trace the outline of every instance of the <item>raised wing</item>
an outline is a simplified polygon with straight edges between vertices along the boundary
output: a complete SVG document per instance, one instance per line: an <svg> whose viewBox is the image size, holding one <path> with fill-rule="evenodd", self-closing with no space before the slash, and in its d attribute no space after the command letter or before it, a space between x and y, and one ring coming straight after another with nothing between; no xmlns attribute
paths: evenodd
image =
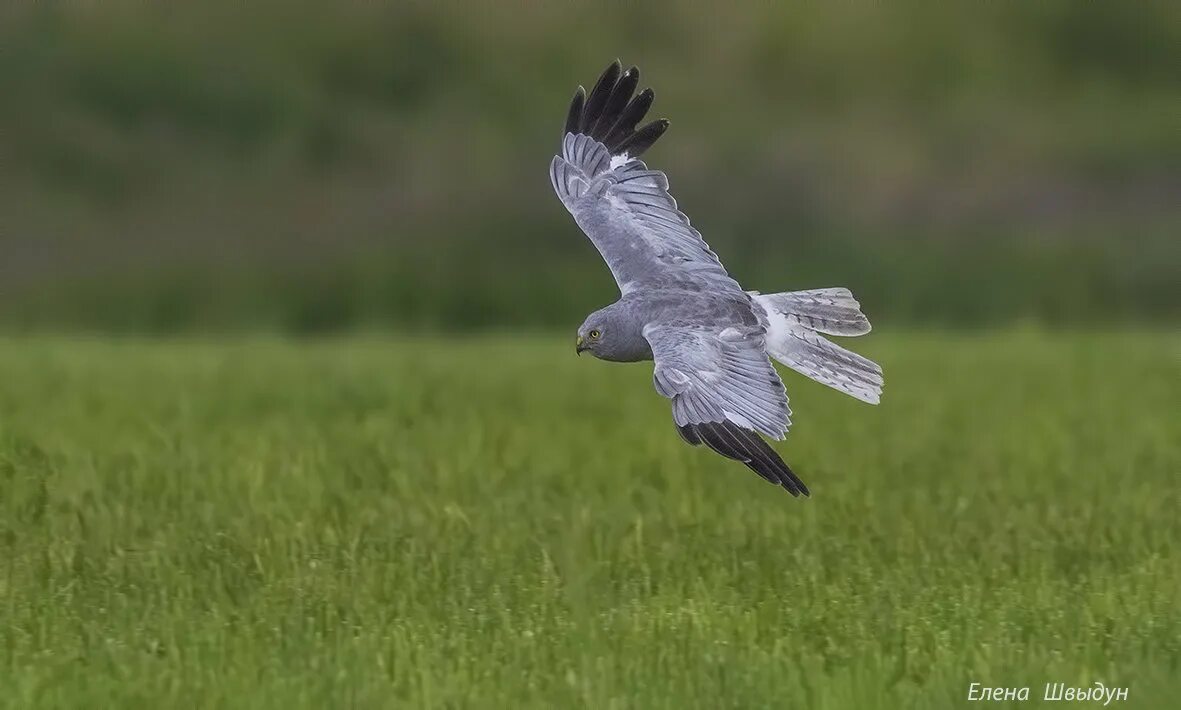
<svg viewBox="0 0 1181 710"><path fill-rule="evenodd" d="M579 86L569 111L560 155L555 156L550 167L551 182L558 196L604 258L623 294L642 288L678 288L686 290L740 289L668 193L668 180L662 172L651 170L636 157L653 144L667 128L668 122L662 119L634 129L650 107L653 95L649 88L632 99L639 75L635 67L621 74L618 61L610 66L587 97Z"/></svg>
<svg viewBox="0 0 1181 710"><path fill-rule="evenodd" d="M672 400L673 417L681 436L692 445L704 444L719 454L742 462L765 479L782 486L794 495L808 494L808 489L758 433L778 439L784 438L790 424L790 411L785 389L764 350L764 330L760 327L735 328L683 323L647 326L643 331L652 348L655 363L654 386L660 394Z"/></svg>

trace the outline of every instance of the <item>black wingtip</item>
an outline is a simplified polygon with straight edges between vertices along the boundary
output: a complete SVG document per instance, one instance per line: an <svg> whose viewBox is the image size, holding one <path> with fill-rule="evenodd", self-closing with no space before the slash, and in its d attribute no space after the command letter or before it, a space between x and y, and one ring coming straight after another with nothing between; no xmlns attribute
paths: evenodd
<svg viewBox="0 0 1181 710"><path fill-rule="evenodd" d="M581 88L576 92L567 116L566 133L583 133L604 144L612 155L619 155L626 151L630 157L637 157L653 145L668 127L668 121L664 119L650 123L637 131L636 127L651 107L654 95L651 89L645 89L633 97L639 82L640 71L635 65L624 71L621 63L617 58L603 72L589 93Z"/></svg>
<svg viewBox="0 0 1181 710"><path fill-rule="evenodd" d="M739 461L766 480L782 487L794 496L810 497L809 489L771 447L755 433L727 421L692 424L678 427L678 431L684 440L693 445L704 444L717 453L728 458Z"/></svg>
<svg viewBox="0 0 1181 710"><path fill-rule="evenodd" d="M630 136L634 131L636 126L644 117L651 106L654 99L654 93L651 88L646 88L633 98L623 110L604 138L604 144L611 148L617 148L619 144Z"/></svg>
<svg viewBox="0 0 1181 710"><path fill-rule="evenodd" d="M629 157L638 157L651 147L664 133L669 128L669 121L663 118L645 125L619 144L617 148L618 153L627 153Z"/></svg>
<svg viewBox="0 0 1181 710"><path fill-rule="evenodd" d="M633 67L623 73L619 78L604 104L599 116L589 130L589 135L604 143L607 134L614 126L631 98L639 79L639 73L637 68Z"/></svg>
<svg viewBox="0 0 1181 710"><path fill-rule="evenodd" d="M607 68L598 79L587 98L581 124L581 132L590 135L589 131L593 128L601 114L604 107L619 79L622 68L620 61L614 60Z"/></svg>
<svg viewBox="0 0 1181 710"><path fill-rule="evenodd" d="M580 85L576 90L570 104L563 134L578 132L580 128L582 115L586 96L584 87Z"/></svg>
<svg viewBox="0 0 1181 710"><path fill-rule="evenodd" d="M702 440L697 434L694 425L687 425L685 426L678 426L677 429L678 433L684 441L692 446L697 446L702 444Z"/></svg>

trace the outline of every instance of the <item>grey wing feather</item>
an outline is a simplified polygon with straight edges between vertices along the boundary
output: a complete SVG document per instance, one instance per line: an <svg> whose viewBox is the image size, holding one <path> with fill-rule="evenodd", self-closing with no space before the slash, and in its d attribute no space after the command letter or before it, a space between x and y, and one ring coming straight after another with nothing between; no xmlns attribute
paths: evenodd
<svg viewBox="0 0 1181 710"><path fill-rule="evenodd" d="M679 288L689 290L741 290L682 212L668 191L668 180L662 172L651 170L641 161L624 156L613 158L605 146L587 135L568 133L563 140L562 153L551 161L550 176L555 192L603 257L624 294L640 288Z"/></svg>
<svg viewBox="0 0 1181 710"><path fill-rule="evenodd" d="M790 410L785 388L764 351L764 333L762 327L728 328L687 323L646 326L644 335L651 345L655 362L654 385L660 394L673 400L673 418L679 427L714 422L727 422L781 440L790 427Z"/></svg>

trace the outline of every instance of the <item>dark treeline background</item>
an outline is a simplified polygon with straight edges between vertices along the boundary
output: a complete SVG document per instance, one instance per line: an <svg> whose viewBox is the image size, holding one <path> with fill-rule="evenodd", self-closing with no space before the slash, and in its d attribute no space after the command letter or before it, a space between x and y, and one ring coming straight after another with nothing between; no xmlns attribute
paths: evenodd
<svg viewBox="0 0 1181 710"><path fill-rule="evenodd" d="M614 56L638 65L673 127L645 158L670 174L674 194L730 269L748 287L766 291L840 285L852 287L878 325L983 326L1028 322L1069 327L1176 321L1181 309L1178 281L1181 174L1177 49L1181 44L1181 5L1174 3L616 3L180 4L78 2L6 4L0 15L0 324L8 331L80 329L143 332L255 329L312 332L357 328L570 327L617 293L606 269L551 193L547 173L573 86L591 83Z"/></svg>

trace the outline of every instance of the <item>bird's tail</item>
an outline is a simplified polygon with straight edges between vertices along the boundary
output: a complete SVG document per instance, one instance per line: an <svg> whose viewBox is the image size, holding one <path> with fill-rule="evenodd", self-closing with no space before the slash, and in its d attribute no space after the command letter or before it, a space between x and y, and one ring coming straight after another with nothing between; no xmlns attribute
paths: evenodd
<svg viewBox="0 0 1181 710"><path fill-rule="evenodd" d="M860 305L847 288L826 288L773 294L750 293L754 302L763 309L760 320L765 317L767 330L766 347L768 354L784 365L816 381L846 393L862 401L874 404L879 403L884 380L881 367L874 362L832 343L821 335L857 336L870 332L870 321L860 312Z"/></svg>

